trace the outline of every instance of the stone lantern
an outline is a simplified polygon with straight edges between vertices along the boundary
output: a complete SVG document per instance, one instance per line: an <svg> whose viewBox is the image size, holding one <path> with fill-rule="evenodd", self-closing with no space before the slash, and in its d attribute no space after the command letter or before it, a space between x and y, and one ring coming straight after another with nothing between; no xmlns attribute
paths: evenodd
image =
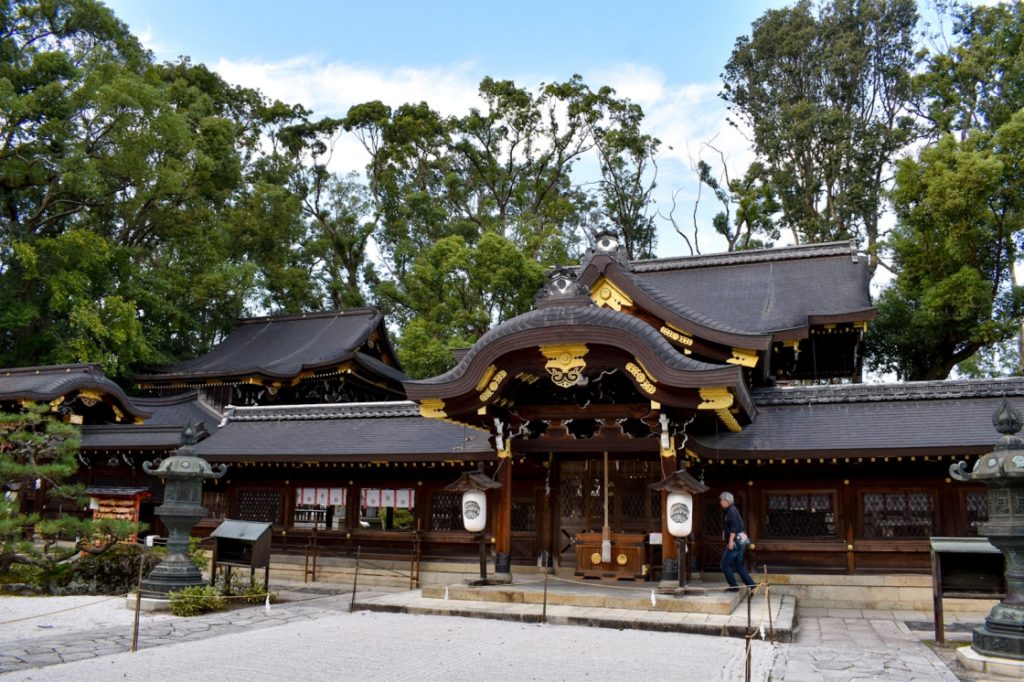
<svg viewBox="0 0 1024 682"><path fill-rule="evenodd" d="M467 531L476 533L480 544L480 579L470 584L485 585L490 584L487 578L486 567L486 548L487 544L485 531L487 519L487 513L486 490L500 488L501 484L493 480L481 472L475 471L462 474L456 481L445 487L446 491L463 493L461 507L464 526Z"/></svg>
<svg viewBox="0 0 1024 682"><path fill-rule="evenodd" d="M666 588L677 572L679 590L685 589L686 563L686 537L692 532L693 506L693 495L707 492L710 488L692 477L684 468L677 471L658 483L652 484L651 489L667 492L664 512L665 524L669 532L677 540L677 559L674 563L670 560L664 560L663 576L662 583Z"/></svg>
<svg viewBox="0 0 1024 682"><path fill-rule="evenodd" d="M193 446L199 440L201 425L191 423L182 431L181 444L171 456L161 461L157 460L157 466L145 461L142 466L145 472L165 480L164 504L154 510L168 529L167 556L142 583L142 594L151 597L165 598L169 592L204 584L203 575L187 555L191 528L207 515L207 511L201 504L202 480L222 477L226 471L224 464L213 467L206 461L195 454Z"/></svg>
<svg viewBox="0 0 1024 682"><path fill-rule="evenodd" d="M989 520L980 526L979 533L986 536L991 544L1001 551L1005 559L1006 597L991 610L983 626L974 629L971 648L979 655L1024 660L1024 439L1016 435L1022 428L1021 417L1005 399L992 419L996 429L1004 435L992 453L981 456L969 472L966 461L950 466L950 474L958 480L983 482L988 486L987 497Z"/></svg>

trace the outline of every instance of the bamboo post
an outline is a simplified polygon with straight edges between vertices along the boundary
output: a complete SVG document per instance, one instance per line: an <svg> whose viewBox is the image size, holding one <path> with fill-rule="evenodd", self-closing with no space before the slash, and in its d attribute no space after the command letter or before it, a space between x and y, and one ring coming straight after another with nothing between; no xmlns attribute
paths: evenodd
<svg viewBox="0 0 1024 682"><path fill-rule="evenodd" d="M356 557L356 561L353 582L352 594L350 604L349 612L355 611L354 610L356 595L360 560L360 551L361 547L357 545Z"/></svg>
<svg viewBox="0 0 1024 682"><path fill-rule="evenodd" d="M548 575L545 571L544 576L544 586L543 601L542 610L541 623L546 623L546 608L547 604L548 584Z"/></svg>
<svg viewBox="0 0 1024 682"><path fill-rule="evenodd" d="M132 654L137 651L139 625L141 606L141 584L143 579L144 553L139 556L139 570L135 604L134 619L131 650Z"/></svg>

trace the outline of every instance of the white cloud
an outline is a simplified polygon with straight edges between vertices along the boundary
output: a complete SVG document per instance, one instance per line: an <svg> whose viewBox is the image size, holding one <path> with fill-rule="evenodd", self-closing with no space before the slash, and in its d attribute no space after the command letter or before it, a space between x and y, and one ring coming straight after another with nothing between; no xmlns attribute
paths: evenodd
<svg viewBox="0 0 1024 682"><path fill-rule="evenodd" d="M255 88L271 98L304 105L316 116L343 116L352 105L378 99L391 106L422 100L444 115L464 114L471 108L481 106L477 88L484 74L470 61L445 67L420 68L406 67L388 69L341 62L331 62L311 56L300 56L281 61L236 61L222 58L212 66L228 82ZM717 96L720 83L669 83L662 72L644 65L624 63L589 73L584 80L592 87L607 85L644 108L646 131L662 141L656 199L664 214L670 209L672 192L678 190L676 216L690 228L697 185L690 163L701 157L710 162L718 162L717 154L702 149L702 143L711 142L725 154L731 174L741 174L752 159L747 140L725 120L725 106ZM355 138L345 135L337 141L330 165L334 171L364 170L368 157ZM672 256L686 253L682 240L667 223L660 232L659 255ZM714 208L705 195L700 213L702 250L718 250L725 245L714 244L709 223ZM532 74L490 74L497 78L510 78L531 89L544 79Z"/></svg>

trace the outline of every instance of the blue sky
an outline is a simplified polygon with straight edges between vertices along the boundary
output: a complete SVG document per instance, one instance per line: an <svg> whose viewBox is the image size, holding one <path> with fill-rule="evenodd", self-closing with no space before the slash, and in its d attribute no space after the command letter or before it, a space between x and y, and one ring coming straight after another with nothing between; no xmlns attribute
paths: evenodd
<svg viewBox="0 0 1024 682"><path fill-rule="evenodd" d="M659 213L673 216L681 227L692 233L697 187L691 165L699 158L715 162L719 156L702 145L710 141L726 156L731 173L741 174L751 159L748 141L726 122L724 106L718 97L719 76L735 42L767 8L788 4L761 0L633 2L543 2L489 3L408 1L372 3L246 0L109 0L108 5L161 61L186 55L217 70L227 81L259 89L268 96L308 107L318 116L342 116L351 105L377 98L392 106L411 101L425 101L444 114L463 114L478 103L475 89L484 76L511 80L528 87L580 74L590 86L610 85L645 109L647 131L662 140L655 197ZM331 167L338 171L363 170L367 159L354 140L342 138L335 150ZM657 256L670 257L689 253L669 219L660 220ZM701 203L701 250L706 253L724 249L708 226L713 207L705 195Z"/></svg>

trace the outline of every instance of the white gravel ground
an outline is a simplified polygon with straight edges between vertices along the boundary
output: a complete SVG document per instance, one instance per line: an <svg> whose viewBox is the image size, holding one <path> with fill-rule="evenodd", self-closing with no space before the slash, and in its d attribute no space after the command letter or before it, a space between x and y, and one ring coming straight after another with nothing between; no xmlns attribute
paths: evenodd
<svg viewBox="0 0 1024 682"><path fill-rule="evenodd" d="M130 633L133 624L134 612L126 607L126 598L122 595L115 597L92 596L38 597L0 596L0 642L31 639L39 637L51 637L78 632L87 632L99 628L125 626ZM153 614L141 613L140 628L146 623L175 617L168 614Z"/></svg>
<svg viewBox="0 0 1024 682"><path fill-rule="evenodd" d="M317 680L550 680L695 680L701 682L743 680L744 640L653 632L530 624L450 617L358 612L242 632L199 641L155 647L139 651L12 673L1 678L38 681L101 680L277 681L282 679ZM132 612L124 607L124 601L74 597L53 599L0 598L0 642L77 629L87 632L98 625L131 627ZM764 642L753 643L753 680L766 680L778 649ZM19 618L81 605L87 606L37 619L10 622ZM171 617L149 615L143 619Z"/></svg>

